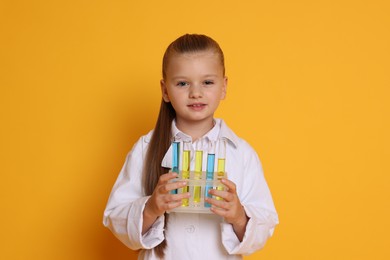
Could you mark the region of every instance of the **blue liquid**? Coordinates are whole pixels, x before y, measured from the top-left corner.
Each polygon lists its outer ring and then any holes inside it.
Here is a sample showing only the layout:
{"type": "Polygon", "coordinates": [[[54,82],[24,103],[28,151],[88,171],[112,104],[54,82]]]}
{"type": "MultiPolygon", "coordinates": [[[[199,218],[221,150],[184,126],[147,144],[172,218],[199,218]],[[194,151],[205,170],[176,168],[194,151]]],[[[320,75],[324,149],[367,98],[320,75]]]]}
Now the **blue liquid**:
{"type": "MultiPolygon", "coordinates": [[[[180,155],[179,157],[180,149],[180,142],[173,142],[172,145],[173,150],[172,165],[172,171],[178,173],[179,175],[179,163],[180,155]]],[[[171,191],[171,194],[177,194],[177,189],[171,191]]]]}
{"type": "MultiPolygon", "coordinates": [[[[206,176],[206,180],[213,180],[214,176],[214,170],[215,158],[215,154],[208,154],[207,159],[207,167],[206,176]]],[[[204,197],[205,197],[211,198],[212,196],[207,192],[214,187],[211,186],[209,185],[206,185],[205,189],[205,193],[204,197]]],[[[210,204],[206,202],[204,203],[204,207],[211,207],[211,204],[210,204]]]]}
{"type": "Polygon", "coordinates": [[[213,179],[214,171],[215,158],[215,154],[208,154],[207,161],[207,174],[206,178],[207,180],[211,180],[213,179]]]}
{"type": "Polygon", "coordinates": [[[180,147],[180,143],[178,142],[173,142],[172,145],[173,151],[172,168],[175,169],[175,167],[178,171],[179,165],[179,159],[180,147]]]}

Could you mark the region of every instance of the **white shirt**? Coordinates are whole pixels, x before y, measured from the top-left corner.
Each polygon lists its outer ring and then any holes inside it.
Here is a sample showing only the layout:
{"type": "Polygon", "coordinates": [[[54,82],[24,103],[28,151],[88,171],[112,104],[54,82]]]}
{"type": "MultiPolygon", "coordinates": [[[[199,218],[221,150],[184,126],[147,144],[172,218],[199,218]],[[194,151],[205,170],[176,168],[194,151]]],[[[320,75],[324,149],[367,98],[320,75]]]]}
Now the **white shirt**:
{"type": "MultiPolygon", "coordinates": [[[[214,214],[180,213],[170,212],[166,229],[164,225],[164,216],[159,217],[148,231],[142,236],[143,212],[146,203],[150,196],[145,196],[142,190],[142,172],[145,156],[152,133],[152,131],[139,139],[127,156],[125,163],[112,190],[104,213],[103,224],[111,230],[115,236],[127,246],[134,250],[141,249],[138,259],[159,259],[154,253],[152,249],[165,239],[167,240],[167,246],[165,250],[165,259],[242,259],[241,255],[250,254],[262,248],[267,240],[273,233],[274,228],[278,223],[278,216],[274,206],[270,192],[263,174],[262,166],[255,151],[247,142],[235,135],[222,119],[215,119],[216,124],[210,132],[202,138],[216,141],[223,137],[227,139],[226,158],[226,171],[230,180],[236,184],[237,193],[249,219],[243,240],[240,242],[233,230],[232,225],[224,222],[222,218],[214,214]]],[[[178,130],[174,121],[172,125],[172,135],[178,140],[192,140],[189,136],[178,130]]],[[[162,167],[171,167],[172,163],[170,147],[162,162],[162,167]]],[[[195,158],[190,158],[193,166],[195,158]]]]}

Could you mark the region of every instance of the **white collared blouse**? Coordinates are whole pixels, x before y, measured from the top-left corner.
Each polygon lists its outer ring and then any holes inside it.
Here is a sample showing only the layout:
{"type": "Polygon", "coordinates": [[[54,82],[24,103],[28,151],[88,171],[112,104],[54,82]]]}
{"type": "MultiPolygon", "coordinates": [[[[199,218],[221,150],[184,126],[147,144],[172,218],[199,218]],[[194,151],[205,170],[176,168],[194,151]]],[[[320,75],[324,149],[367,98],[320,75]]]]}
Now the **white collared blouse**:
{"type": "MultiPolygon", "coordinates": [[[[209,141],[216,141],[221,138],[227,139],[226,158],[226,170],[229,179],[236,184],[238,196],[249,218],[243,240],[239,241],[234,232],[231,224],[224,222],[223,218],[213,214],[183,213],[170,212],[166,228],[164,224],[164,216],[159,217],[148,231],[142,236],[143,212],[146,203],[150,196],[145,196],[142,189],[142,171],[146,152],[153,131],[139,139],[127,156],[123,167],[113,187],[104,213],[103,224],[111,230],[115,236],[127,246],[135,251],[141,249],[138,259],[159,259],[154,253],[152,249],[165,239],[167,240],[167,246],[165,250],[165,259],[242,259],[242,255],[250,254],[262,248],[269,237],[273,234],[274,228],[278,223],[278,218],[268,186],[264,177],[261,164],[255,151],[247,142],[240,138],[220,119],[215,119],[215,127],[201,139],[209,141]]],[[[178,141],[192,141],[191,137],[181,132],[176,126],[175,120],[172,125],[172,135],[178,141]]],[[[167,152],[162,162],[162,166],[172,168],[172,153],[170,148],[167,152]]],[[[191,165],[194,165],[194,158],[191,158],[191,165]]]]}

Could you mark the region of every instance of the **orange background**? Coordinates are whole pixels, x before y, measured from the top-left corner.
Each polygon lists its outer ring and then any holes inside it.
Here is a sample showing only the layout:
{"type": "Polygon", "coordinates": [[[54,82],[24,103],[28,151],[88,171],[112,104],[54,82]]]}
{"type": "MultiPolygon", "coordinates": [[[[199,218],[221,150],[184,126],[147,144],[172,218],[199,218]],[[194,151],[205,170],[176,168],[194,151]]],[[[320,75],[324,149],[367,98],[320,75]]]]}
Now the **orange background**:
{"type": "Polygon", "coordinates": [[[102,216],[108,196],[127,153],[139,136],[153,128],[160,102],[159,81],[161,77],[161,59],[166,46],[177,37],[187,32],[208,34],[219,42],[225,53],[229,85],[227,98],[221,105],[217,113],[241,136],[248,140],[260,155],[280,218],[280,224],[264,249],[244,259],[390,259],[390,169],[389,165],[390,59],[390,7],[388,1],[241,1],[128,1],[0,1],[0,138],[1,206],[0,259],[136,259],[136,254],[120,243],[102,224],[102,216]]]}

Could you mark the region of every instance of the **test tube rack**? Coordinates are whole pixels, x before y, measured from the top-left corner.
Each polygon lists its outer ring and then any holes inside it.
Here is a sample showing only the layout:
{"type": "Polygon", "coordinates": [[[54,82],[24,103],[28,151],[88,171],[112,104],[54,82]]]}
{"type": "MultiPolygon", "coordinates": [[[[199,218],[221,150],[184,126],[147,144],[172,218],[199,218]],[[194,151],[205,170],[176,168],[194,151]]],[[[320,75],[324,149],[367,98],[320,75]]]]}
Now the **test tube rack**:
{"type": "MultiPolygon", "coordinates": [[[[224,190],[225,188],[221,182],[221,178],[227,178],[226,172],[214,172],[213,175],[214,175],[212,179],[207,175],[208,173],[204,171],[200,172],[191,171],[189,172],[184,172],[184,178],[183,175],[183,171],[180,171],[178,177],[169,182],[186,181],[188,185],[184,188],[177,189],[177,194],[185,192],[190,192],[190,198],[183,201],[182,205],[169,211],[171,212],[194,213],[211,213],[210,208],[211,205],[205,202],[204,199],[207,194],[208,189],[213,188],[213,189],[224,190]]],[[[219,197],[213,197],[220,200],[219,197]]]]}

